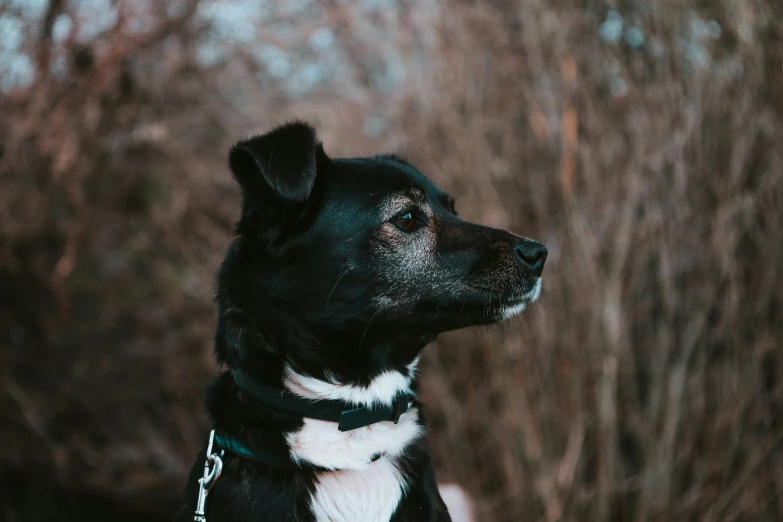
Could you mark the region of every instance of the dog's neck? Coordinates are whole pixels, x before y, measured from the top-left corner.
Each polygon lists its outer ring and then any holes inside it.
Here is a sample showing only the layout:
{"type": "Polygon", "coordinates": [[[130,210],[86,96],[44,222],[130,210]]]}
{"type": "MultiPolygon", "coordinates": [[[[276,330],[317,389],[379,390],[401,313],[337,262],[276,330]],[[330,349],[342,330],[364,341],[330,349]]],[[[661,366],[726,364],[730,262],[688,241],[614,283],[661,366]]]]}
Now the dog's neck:
{"type": "MultiPolygon", "coordinates": [[[[278,459],[280,465],[291,464],[309,468],[314,467],[335,470],[358,470],[367,469],[380,458],[392,459],[401,454],[406,446],[418,437],[423,430],[415,400],[410,409],[398,417],[398,422],[383,421],[344,432],[339,430],[336,422],[327,421],[293,415],[274,410],[247,397],[230,382],[230,372],[225,372],[212,388],[222,387],[226,393],[217,394],[209,407],[216,429],[239,439],[243,444],[262,454],[271,449],[284,458],[278,459]]],[[[411,372],[406,376],[392,370],[379,375],[366,386],[343,384],[336,381],[325,381],[288,370],[284,382],[285,390],[296,395],[317,400],[340,400],[369,406],[390,403],[389,397],[401,392],[410,392],[415,386],[415,363],[411,363],[411,372]]]]}
{"type": "Polygon", "coordinates": [[[408,332],[403,328],[387,328],[380,324],[370,325],[359,324],[357,328],[333,328],[316,326],[298,317],[278,312],[258,314],[275,320],[252,324],[231,319],[223,321],[216,337],[216,351],[218,361],[243,372],[263,384],[280,387],[308,398],[318,399],[341,398],[351,400],[343,394],[349,394],[353,397],[370,394],[368,400],[376,401],[385,398],[388,403],[393,396],[381,390],[399,389],[410,383],[409,375],[414,371],[424,347],[435,339],[436,335],[408,332]],[[356,392],[358,388],[368,388],[363,393],[356,392]]]}
{"type": "MultiPolygon", "coordinates": [[[[209,395],[208,407],[216,429],[225,431],[242,439],[249,447],[261,450],[272,447],[277,454],[289,454],[287,461],[309,467],[314,466],[329,469],[364,469],[379,458],[392,459],[421,434],[423,428],[416,405],[401,415],[398,422],[384,421],[345,432],[338,431],[338,423],[291,415],[276,410],[254,400],[238,388],[228,372],[216,381],[209,395]]],[[[318,357],[313,355],[307,360],[289,360],[277,354],[285,350],[273,350],[269,345],[248,347],[241,351],[253,355],[232,366],[262,384],[278,388],[305,399],[343,401],[364,406],[391,405],[395,397],[402,393],[417,394],[416,372],[424,342],[419,339],[398,339],[395,343],[365,345],[361,351],[353,350],[353,365],[341,366],[338,371],[319,364],[318,357]],[[411,354],[410,358],[402,357],[403,353],[411,354]]]]}

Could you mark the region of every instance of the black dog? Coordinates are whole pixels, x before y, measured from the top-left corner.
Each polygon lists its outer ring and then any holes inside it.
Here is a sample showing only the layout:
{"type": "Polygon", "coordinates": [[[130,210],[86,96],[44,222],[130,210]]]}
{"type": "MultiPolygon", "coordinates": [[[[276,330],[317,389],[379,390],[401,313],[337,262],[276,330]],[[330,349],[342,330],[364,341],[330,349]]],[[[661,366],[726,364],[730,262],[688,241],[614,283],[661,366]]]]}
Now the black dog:
{"type": "Polygon", "coordinates": [[[215,340],[216,358],[230,370],[218,376],[208,393],[207,405],[214,427],[209,462],[206,449],[199,456],[188,480],[185,503],[175,520],[193,520],[201,497],[205,497],[207,521],[314,521],[449,521],[449,515],[438,491],[424,436],[424,423],[416,397],[416,366],[423,348],[440,333],[470,325],[491,324],[515,316],[538,297],[547,250],[540,243],[458,219],[452,198],[436,187],[410,163],[393,155],[345,159],[329,159],[309,124],[291,123],[237,144],[230,152],[230,168],[242,190],[242,212],[233,242],[218,274],[219,321],[215,340]],[[220,477],[199,481],[206,473],[220,477]]]}

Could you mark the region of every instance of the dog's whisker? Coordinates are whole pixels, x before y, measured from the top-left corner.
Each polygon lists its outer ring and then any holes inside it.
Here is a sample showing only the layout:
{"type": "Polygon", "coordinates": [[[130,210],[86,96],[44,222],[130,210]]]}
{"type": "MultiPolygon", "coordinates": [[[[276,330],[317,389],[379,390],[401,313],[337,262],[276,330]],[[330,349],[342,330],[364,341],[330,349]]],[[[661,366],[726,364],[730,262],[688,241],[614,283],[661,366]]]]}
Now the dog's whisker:
{"type": "Polygon", "coordinates": [[[351,314],[345,316],[345,319],[349,319],[355,317],[365,311],[373,307],[375,305],[371,304],[370,304],[356,311],[355,313],[351,314]]]}
{"type": "Polygon", "coordinates": [[[328,312],[330,299],[334,291],[339,283],[342,279],[351,269],[350,266],[337,280],[333,287],[332,288],[327,298],[326,303],[326,308],[328,312]]]}
{"type": "Polygon", "coordinates": [[[365,328],[360,341],[359,347],[359,351],[361,351],[363,341],[366,335],[371,323],[374,318],[380,311],[380,309],[377,309],[370,318],[365,328]]]}

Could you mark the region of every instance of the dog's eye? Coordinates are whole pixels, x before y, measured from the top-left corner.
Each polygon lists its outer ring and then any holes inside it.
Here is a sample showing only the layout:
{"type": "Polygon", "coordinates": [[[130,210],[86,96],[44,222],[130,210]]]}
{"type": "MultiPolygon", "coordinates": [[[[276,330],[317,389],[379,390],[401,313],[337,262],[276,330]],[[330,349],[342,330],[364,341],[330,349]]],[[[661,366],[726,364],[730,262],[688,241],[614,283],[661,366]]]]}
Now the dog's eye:
{"type": "Polygon", "coordinates": [[[410,231],[414,229],[417,223],[417,219],[412,212],[406,212],[401,214],[394,218],[394,221],[397,226],[403,230],[410,231]]]}

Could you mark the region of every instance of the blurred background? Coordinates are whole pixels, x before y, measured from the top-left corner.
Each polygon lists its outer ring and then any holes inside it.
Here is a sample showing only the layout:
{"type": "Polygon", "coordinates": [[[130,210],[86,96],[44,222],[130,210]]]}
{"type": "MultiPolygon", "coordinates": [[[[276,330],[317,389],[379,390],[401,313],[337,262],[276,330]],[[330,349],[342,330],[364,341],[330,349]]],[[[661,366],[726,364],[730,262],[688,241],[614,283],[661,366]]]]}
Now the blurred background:
{"type": "Polygon", "coordinates": [[[312,122],[331,156],[400,152],[457,197],[462,217],[542,240],[551,250],[540,304],[509,325],[446,334],[426,352],[421,379],[438,479],[460,484],[471,494],[480,521],[783,521],[783,146],[783,3],[777,0],[360,0],[1,0],[0,5],[0,521],[170,520],[181,496],[185,476],[208,433],[202,391],[217,369],[210,352],[214,326],[213,275],[230,241],[240,201],[225,164],[231,142],[294,117],[312,122]]]}

